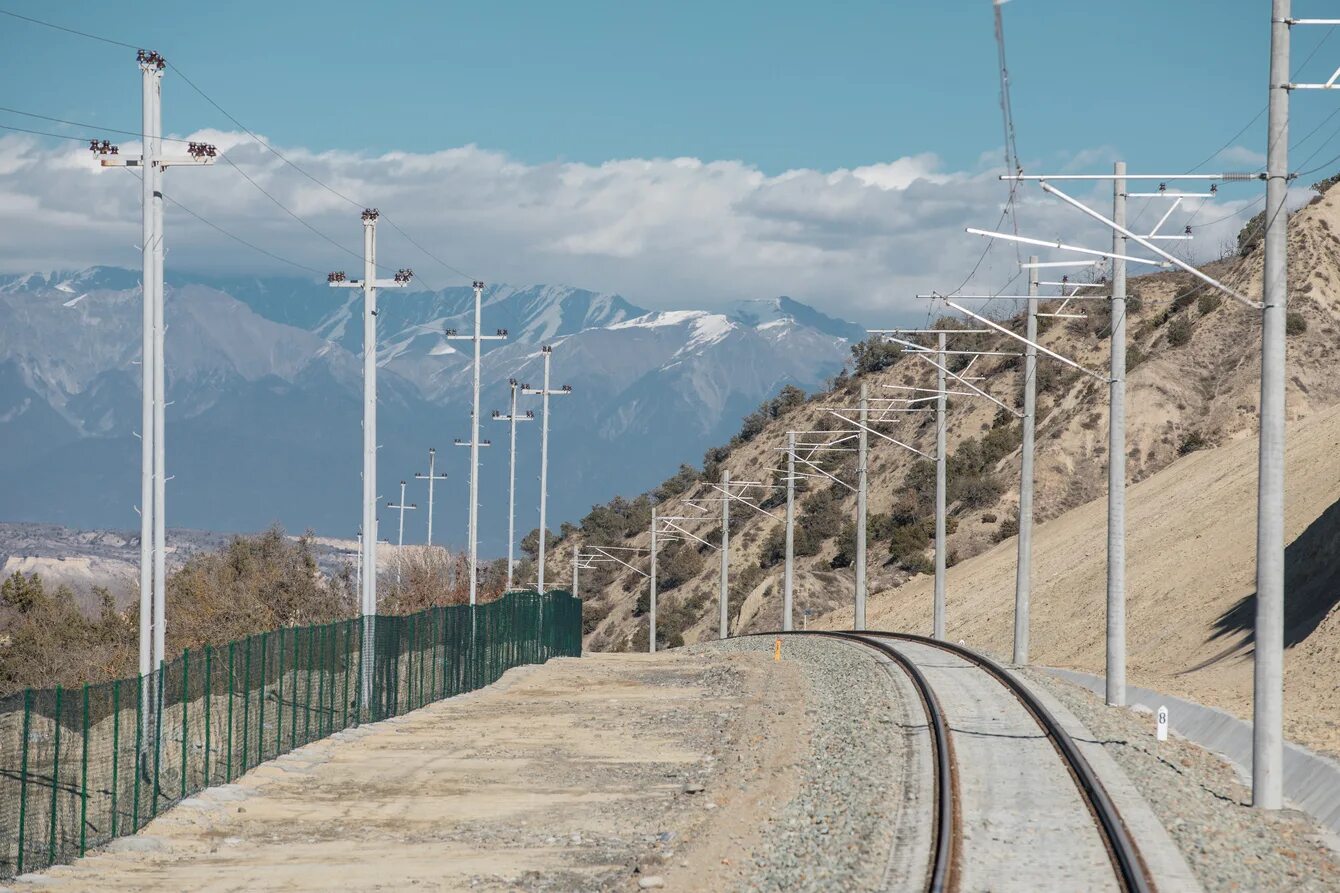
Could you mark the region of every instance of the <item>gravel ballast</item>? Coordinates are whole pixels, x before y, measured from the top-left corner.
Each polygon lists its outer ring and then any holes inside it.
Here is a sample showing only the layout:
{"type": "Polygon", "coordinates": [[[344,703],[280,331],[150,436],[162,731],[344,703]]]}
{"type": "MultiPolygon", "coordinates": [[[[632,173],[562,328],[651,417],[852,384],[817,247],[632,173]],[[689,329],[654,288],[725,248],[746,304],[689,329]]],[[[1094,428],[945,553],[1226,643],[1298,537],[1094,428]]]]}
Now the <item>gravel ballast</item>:
{"type": "MultiPolygon", "coordinates": [[[[753,876],[747,889],[765,891],[860,891],[889,889],[889,883],[906,884],[908,877],[887,877],[899,817],[908,807],[900,791],[908,786],[908,747],[900,747],[897,740],[925,734],[904,720],[905,705],[874,652],[837,641],[818,638],[785,637],[782,658],[800,666],[808,692],[797,692],[797,701],[804,701],[811,728],[808,752],[801,768],[798,792],[763,829],[761,841],[749,855],[753,876]]],[[[690,654],[719,651],[772,651],[774,638],[754,637],[689,647],[690,654]]],[[[914,804],[917,812],[929,808],[924,804],[914,804]]]]}
{"type": "Polygon", "coordinates": [[[1153,716],[1133,710],[1108,708],[1088,690],[1037,671],[1023,672],[1032,684],[1050,691],[1080,719],[1119,764],[1165,826],[1206,891],[1340,891],[1340,862],[1331,846],[1336,840],[1307,814],[1290,808],[1273,814],[1251,808],[1250,791],[1241,782],[1232,764],[1174,734],[1165,742],[1156,741],[1153,716]]]}

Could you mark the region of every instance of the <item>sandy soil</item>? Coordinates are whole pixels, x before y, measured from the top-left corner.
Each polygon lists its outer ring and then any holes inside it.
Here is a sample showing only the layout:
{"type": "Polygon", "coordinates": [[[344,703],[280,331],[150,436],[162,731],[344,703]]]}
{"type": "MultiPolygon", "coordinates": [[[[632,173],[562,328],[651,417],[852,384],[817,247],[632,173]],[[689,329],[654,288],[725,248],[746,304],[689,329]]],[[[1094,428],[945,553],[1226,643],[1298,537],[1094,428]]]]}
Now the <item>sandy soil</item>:
{"type": "MultiPolygon", "coordinates": [[[[1127,565],[1129,681],[1179,695],[1250,718],[1252,685],[1251,640],[1255,564],[1256,440],[1245,437],[1220,448],[1196,453],[1128,489],[1127,565]]],[[[1340,756],[1340,613],[1333,609],[1340,596],[1340,566],[1334,561],[1340,530],[1340,409],[1334,408],[1290,425],[1287,456],[1286,579],[1286,735],[1306,745],[1340,756]]],[[[1035,528],[1031,655],[1033,662],[1103,673],[1106,561],[1106,502],[1099,499],[1035,528]]],[[[952,638],[1008,658],[1012,644],[1016,540],[1011,539],[950,569],[947,576],[948,633],[952,638]]],[[[898,589],[872,593],[869,627],[930,633],[932,578],[921,575],[898,589]]],[[[816,626],[850,627],[850,608],[823,617],[816,626]]]]}
{"type": "Polygon", "coordinates": [[[674,889],[707,890],[738,888],[744,869],[736,855],[752,850],[757,828],[795,793],[795,762],[809,736],[807,720],[784,715],[805,687],[794,664],[745,653],[704,656],[594,656],[512,671],[497,686],[308,746],[252,772],[235,785],[211,789],[101,852],[32,880],[31,888],[45,890],[227,891],[280,890],[626,890],[659,875],[674,889]]]}

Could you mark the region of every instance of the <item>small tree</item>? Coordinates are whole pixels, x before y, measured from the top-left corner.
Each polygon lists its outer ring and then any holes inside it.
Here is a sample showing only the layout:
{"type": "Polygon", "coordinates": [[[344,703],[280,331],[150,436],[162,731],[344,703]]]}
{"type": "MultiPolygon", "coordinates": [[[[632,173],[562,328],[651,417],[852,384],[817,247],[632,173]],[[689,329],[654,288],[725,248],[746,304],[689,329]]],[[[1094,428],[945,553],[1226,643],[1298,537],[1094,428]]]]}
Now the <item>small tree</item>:
{"type": "Polygon", "coordinates": [[[897,344],[878,338],[871,338],[852,344],[851,348],[856,374],[861,375],[880,372],[895,365],[901,358],[902,348],[897,344]]]}
{"type": "Polygon", "coordinates": [[[1170,322],[1167,329],[1167,342],[1169,346],[1174,348],[1184,346],[1190,342],[1192,333],[1191,321],[1184,316],[1179,315],[1170,322]]]}

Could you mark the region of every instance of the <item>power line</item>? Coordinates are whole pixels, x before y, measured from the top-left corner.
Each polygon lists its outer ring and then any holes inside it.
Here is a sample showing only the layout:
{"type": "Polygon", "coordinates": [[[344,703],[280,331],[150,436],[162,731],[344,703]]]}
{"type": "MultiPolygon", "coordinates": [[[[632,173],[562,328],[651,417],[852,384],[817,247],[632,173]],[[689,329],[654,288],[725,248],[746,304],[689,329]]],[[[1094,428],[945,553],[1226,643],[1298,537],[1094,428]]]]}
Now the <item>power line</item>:
{"type": "MultiPolygon", "coordinates": [[[[363,257],[355,251],[343,245],[305,220],[260,184],[236,163],[225,155],[219,155],[220,159],[232,168],[252,186],[294,220],[317,236],[341,251],[361,261],[363,257]]],[[[0,111],[73,126],[94,128],[102,132],[133,136],[143,138],[140,132],[29,112],[6,106],[0,106],[0,111]]],[[[34,134],[81,141],[87,141],[92,138],[66,135],[9,126],[0,123],[0,127],[34,134]]],[[[160,138],[166,142],[191,143],[196,141],[180,138],[164,137],[160,138]]],[[[392,224],[395,229],[417,246],[417,243],[399,228],[392,224]]],[[[381,269],[392,269],[389,265],[377,264],[381,269]]],[[[425,286],[432,290],[432,286],[425,282],[425,286]]],[[[426,254],[426,249],[419,246],[426,254]]]]}
{"type": "MultiPolygon", "coordinates": [[[[257,251],[287,264],[322,275],[327,271],[317,270],[264,249],[228,231],[199,214],[165,193],[163,197],[187,213],[229,238],[257,251]]],[[[219,156],[260,191],[268,197],[300,223],[336,247],[352,254],[354,253],[308,224],[291,211],[258,184],[235,164],[224,156],[219,156]]],[[[18,127],[0,123],[0,128],[12,131],[80,142],[88,142],[93,138],[18,127]]],[[[128,132],[105,128],[109,132],[124,133],[128,132]]],[[[127,168],[128,172],[139,178],[137,173],[127,168]]],[[[179,142],[188,142],[185,140],[173,140],[179,142]]],[[[36,115],[32,117],[46,117],[36,115]]]]}
{"type": "MultiPolygon", "coordinates": [[[[242,130],[252,139],[284,163],[320,187],[349,204],[360,209],[367,207],[366,203],[358,201],[338,190],[293,161],[249,128],[224,108],[193,81],[176,65],[169,62],[169,67],[192,89],[236,126],[242,130]]],[[[425,255],[450,271],[466,279],[473,281],[478,277],[468,275],[430,251],[413,238],[382,211],[380,218],[387,223],[399,234],[425,255]]],[[[385,269],[391,268],[377,265],[385,269]]]]}
{"type": "Polygon", "coordinates": [[[135,45],[82,31],[13,12],[8,10],[0,9],[1,14],[49,28],[111,45],[132,49],[140,49],[135,45]]]}
{"type": "MultiPolygon", "coordinates": [[[[228,238],[269,257],[299,269],[324,276],[327,271],[319,270],[270,251],[247,240],[229,231],[188,207],[164,191],[163,198],[191,216],[228,238]]],[[[130,174],[138,180],[142,180],[141,175],[129,168],[123,168],[130,174]]]]}
{"type": "MultiPolygon", "coordinates": [[[[1267,112],[1267,106],[1263,105],[1258,111],[1255,116],[1221,147],[1194,167],[1190,168],[1186,173],[1194,173],[1234,145],[1238,139],[1252,127],[1267,112]]],[[[1295,70],[1295,78],[1332,36],[1333,29],[1327,29],[1326,33],[1318,42],[1295,70]]],[[[1299,142],[1305,141],[1310,135],[1299,142]]]]}
{"type": "Polygon", "coordinates": [[[61,139],[76,141],[83,143],[89,143],[92,138],[87,137],[70,135],[19,127],[0,123],[0,128],[12,131],[61,139]]]}
{"type": "MultiPolygon", "coordinates": [[[[251,139],[309,180],[352,206],[362,209],[369,206],[343,193],[297,164],[249,128],[211,97],[177,66],[169,62],[168,64],[187,85],[236,126],[246,133],[251,139]]],[[[67,27],[48,21],[0,9],[0,13],[33,24],[107,44],[132,49],[140,49],[136,45],[67,27]]],[[[380,217],[412,245],[429,258],[455,274],[472,281],[476,278],[465,273],[425,247],[392,220],[383,212],[380,217]]],[[[101,128],[111,132],[126,133],[137,136],[143,136],[139,132],[121,131],[108,128],[101,128]]],[[[321,237],[331,241],[328,237],[318,232],[321,237]]],[[[383,270],[391,267],[378,264],[383,270]]],[[[61,119],[48,118],[54,122],[61,119]]],[[[350,250],[338,245],[344,251],[350,250]]],[[[61,136],[56,134],[44,135],[61,136]]]]}

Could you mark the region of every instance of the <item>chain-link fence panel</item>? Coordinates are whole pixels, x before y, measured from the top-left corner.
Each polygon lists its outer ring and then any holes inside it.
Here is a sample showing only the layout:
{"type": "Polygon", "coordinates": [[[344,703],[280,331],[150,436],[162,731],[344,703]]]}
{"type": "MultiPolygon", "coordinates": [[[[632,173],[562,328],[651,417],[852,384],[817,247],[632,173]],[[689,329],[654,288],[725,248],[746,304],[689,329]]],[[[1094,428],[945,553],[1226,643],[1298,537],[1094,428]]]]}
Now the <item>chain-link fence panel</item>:
{"type": "Polygon", "coordinates": [[[435,607],[413,615],[368,617],[261,633],[220,646],[185,652],[149,675],[78,687],[23,691],[0,699],[0,877],[10,877],[74,858],[121,835],[134,833],[159,813],[208,786],[231,782],[258,764],[358,723],[381,720],[494,682],[510,667],[581,654],[581,604],[567,592],[513,592],[496,601],[475,606],[435,607]]]}

